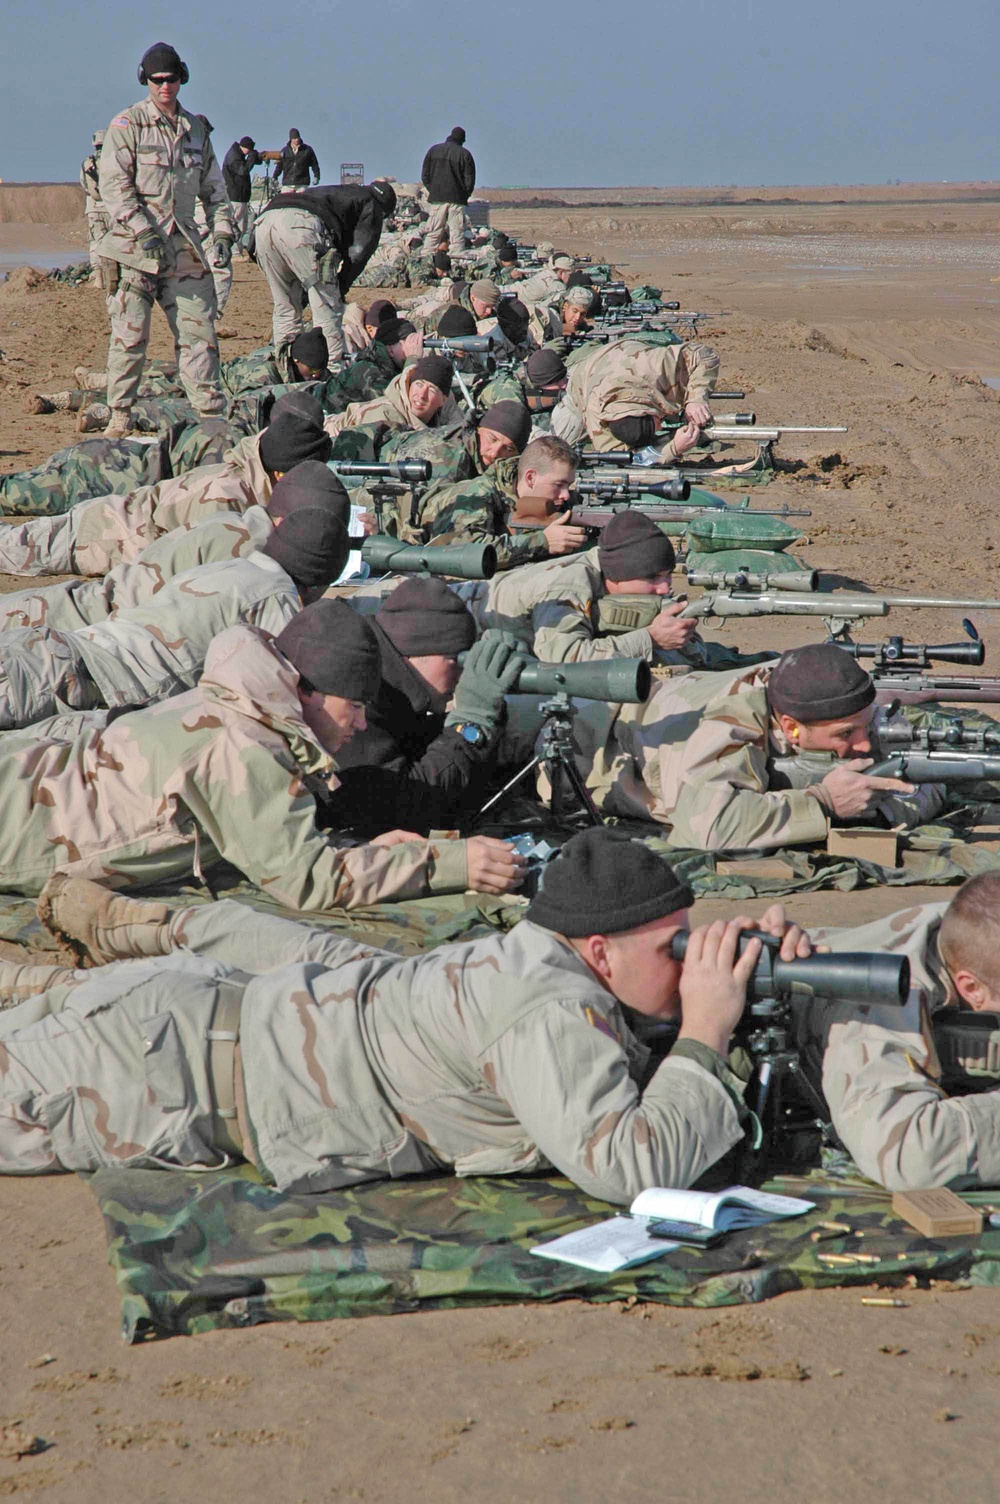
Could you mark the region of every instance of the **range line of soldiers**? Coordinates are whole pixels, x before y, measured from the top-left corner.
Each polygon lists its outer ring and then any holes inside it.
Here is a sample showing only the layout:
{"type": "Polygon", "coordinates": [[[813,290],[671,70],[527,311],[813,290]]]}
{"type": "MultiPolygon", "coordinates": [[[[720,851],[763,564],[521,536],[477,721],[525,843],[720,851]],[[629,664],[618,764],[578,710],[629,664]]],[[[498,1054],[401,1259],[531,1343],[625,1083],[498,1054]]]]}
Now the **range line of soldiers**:
{"type": "MultiPolygon", "coordinates": [[[[532,754],[545,709],[520,689],[532,666],[649,665],[656,687],[645,699],[578,701],[570,757],[595,812],[644,822],[678,846],[712,852],[810,845],[844,822],[920,823],[945,806],[946,788],[868,773],[881,726],[873,677],[837,643],[813,643],[782,654],[741,654],[704,635],[674,590],[676,546],[647,509],[622,507],[594,534],[572,517],[583,448],[675,467],[703,446],[721,362],[713,349],[660,328],[588,348],[579,336],[600,295],[584,264],[548,245],[528,268],[505,237],[459,248],[475,172],[460,127],[426,157],[425,292],[413,302],[345,303],[394,216],[419,224],[421,209],[384,179],[354,190],[293,183],[255,221],[253,251],[275,298],[273,345],[219,367],[211,272],[226,270],[238,231],[203,119],[178,103],[189,70],[172,47],[158,42],[139,65],[149,96],[112,120],[99,151],[100,258],[114,331],[106,370],[80,373],[66,404],[106,409],[105,431],[0,484],[0,567],[27,582],[0,607],[0,780],[8,811],[0,837],[0,889],[37,896],[41,921],[78,954],[80,968],[0,962],[0,1172],[211,1166],[246,1158],[275,1186],[318,1191],[387,1175],[513,1173],[554,1165],[590,1194],[625,1204],[647,1185],[689,1185],[755,1131],[741,1063],[729,1053],[761,942],[739,949],[746,916],[692,927],[690,886],[644,841],[599,823],[565,841],[511,930],[406,958],[332,933],[309,917],[446,892],[515,895],[527,861],[509,841],[475,832],[482,804],[532,754]],[[496,575],[463,584],[408,574],[337,586],[374,527],[395,547],[486,544],[496,575]],[[211,881],[224,861],[289,913],[280,919],[228,900],[193,906],[140,897],[151,882],[211,881]],[[178,342],[175,369],[144,365],[152,302],[161,303],[178,342]],[[648,1021],[676,1023],[677,1041],[655,1068],[641,1035],[648,1021]],[[680,930],[691,930],[682,962],[671,951],[680,930]]],[[[1000,875],[983,874],[954,897],[857,930],[809,937],[775,904],[759,923],[792,962],[814,944],[906,952],[915,982],[904,1010],[817,1003],[801,1023],[837,1132],[864,1171],[885,1186],[992,1184],[1000,1177],[996,1093],[945,1096],[928,1040],[932,1012],[999,1009],[1000,875]]]]}

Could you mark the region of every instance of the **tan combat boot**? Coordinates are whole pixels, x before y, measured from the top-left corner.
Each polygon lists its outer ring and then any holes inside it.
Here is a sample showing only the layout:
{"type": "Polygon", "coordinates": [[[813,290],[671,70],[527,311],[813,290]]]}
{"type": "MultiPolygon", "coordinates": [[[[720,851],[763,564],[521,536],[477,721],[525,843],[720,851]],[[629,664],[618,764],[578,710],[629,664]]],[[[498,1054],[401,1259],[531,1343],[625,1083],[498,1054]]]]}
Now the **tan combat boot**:
{"type": "Polygon", "coordinates": [[[78,410],[83,404],[83,394],[75,389],[57,392],[32,394],[24,400],[24,408],[26,412],[36,414],[78,410]]]}
{"type": "Polygon", "coordinates": [[[107,388],[108,374],[106,370],[97,372],[89,370],[86,366],[77,366],[74,370],[74,376],[78,387],[85,390],[103,390],[107,388]]]}
{"type": "Polygon", "coordinates": [[[104,430],[105,436],[111,438],[121,438],[129,436],[133,431],[130,407],[110,409],[110,418],[104,430]]]}
{"type": "Polygon", "coordinates": [[[29,415],[38,415],[51,414],[56,410],[54,405],[49,398],[39,393],[27,393],[23,400],[23,411],[29,415]]]}
{"type": "Polygon", "coordinates": [[[170,951],[169,924],[174,911],[162,901],[146,901],[122,896],[93,881],[57,873],[47,880],[38,898],[37,909],[39,920],[51,934],[71,947],[83,964],[98,965],[118,959],[164,955],[170,951]]]}
{"type": "Polygon", "coordinates": [[[76,427],[79,433],[89,433],[106,432],[113,411],[106,404],[96,403],[83,409],[78,416],[76,427]]]}

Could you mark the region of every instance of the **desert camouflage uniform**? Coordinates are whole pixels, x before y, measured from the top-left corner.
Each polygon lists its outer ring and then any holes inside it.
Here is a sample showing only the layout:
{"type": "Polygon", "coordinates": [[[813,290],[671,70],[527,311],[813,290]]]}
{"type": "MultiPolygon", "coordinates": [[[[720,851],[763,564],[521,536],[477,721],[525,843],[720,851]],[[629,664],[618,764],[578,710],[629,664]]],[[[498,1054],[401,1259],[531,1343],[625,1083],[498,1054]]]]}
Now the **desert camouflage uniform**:
{"type": "Polygon", "coordinates": [[[548,557],[547,540],[541,530],[527,529],[508,534],[507,518],[517,499],[517,459],[500,459],[479,476],[446,485],[438,485],[422,499],[417,527],[401,521],[396,535],[408,542],[446,544],[481,541],[494,543],[499,568],[505,570],[548,557]]]}
{"type": "Polygon", "coordinates": [[[241,513],[254,504],[265,504],[270,498],[272,481],[259,456],[259,433],[243,439],[228,451],[224,463],[200,467],[176,478],[143,486],[124,495],[99,496],[78,504],[61,516],[46,517],[0,529],[0,571],[17,575],[66,574],[101,576],[121,562],[131,562],[154,539],[179,527],[190,527],[222,512],[241,513]]]}
{"type": "Polygon", "coordinates": [[[326,382],[320,398],[325,411],[332,414],[344,412],[351,403],[369,401],[381,396],[400,372],[384,345],[376,339],[340,370],[330,375],[326,382]]]}
{"type": "Polygon", "coordinates": [[[465,842],[412,842],[389,847],[337,848],[335,836],[319,833],[307,778],[336,789],[335,763],[302,719],[295,671],[257,628],[239,624],[219,634],[210,645],[198,686],[179,696],[121,716],[102,729],[66,732],[64,717],[57,737],[50,722],[7,735],[0,746],[0,785],[6,817],[0,833],[0,890],[37,894],[52,871],[65,870],[119,887],[188,880],[226,859],[285,908],[315,912],[464,889],[467,881],[465,842]]]}
{"type": "Polygon", "coordinates": [[[85,194],[84,210],[88,228],[90,265],[94,274],[99,278],[101,269],[101,254],[98,248],[98,243],[108,230],[109,224],[108,215],[100,195],[98,165],[99,150],[95,149],[82,163],[79,179],[80,185],[85,194]]]}
{"type": "Polygon", "coordinates": [[[599,348],[571,365],[567,392],[552,415],[552,432],[573,445],[586,437],[600,451],[624,448],[607,428],[608,423],[624,417],[651,414],[658,423],[665,418],[677,416],[688,402],[705,400],[717,384],[720,358],[704,344],[690,342],[665,346],[645,343],[638,339],[625,339],[599,348]]]}
{"type": "Polygon", "coordinates": [[[307,299],[312,313],[313,325],[322,330],[327,340],[331,361],[342,358],[344,351],[342,320],[345,307],[338,280],[324,281],[320,279],[319,262],[329,250],[329,235],[322,221],[308,209],[280,207],[260,216],[255,227],[257,261],[267,280],[273,301],[272,340],[276,351],[287,347],[303,329],[302,302],[307,299]]]}
{"type": "Polygon", "coordinates": [[[565,940],[524,920],[509,932],[407,958],[225,902],[176,912],[147,927],[151,949],[183,951],[85,972],[0,1017],[4,1065],[0,1098],[0,1172],[220,1163],[231,1141],[214,1113],[207,1030],[239,1028],[241,1061],[235,1079],[240,1140],[266,1180],[284,1190],[322,1191],[371,1179],[430,1172],[485,1176],[555,1167],[595,1197],[626,1204],[646,1185],[690,1185],[742,1137],[739,1081],[707,1047],[682,1040],[640,1088],[649,1054],[631,1033],[622,1009],[565,940]],[[228,1017],[215,1004],[229,998],[228,1017]]]}
{"type": "MultiPolygon", "coordinates": [[[[478,589],[473,609],[482,630],[492,626],[511,631],[530,644],[534,655],[549,662],[573,662],[640,657],[654,663],[696,667],[714,667],[712,647],[695,634],[684,652],[659,650],[646,628],[610,635],[599,635],[597,604],[607,593],[600,567],[597,547],[584,553],[550,559],[478,589]]],[[[540,531],[527,530],[524,537],[545,542],[540,531]]]]}
{"type": "Polygon", "coordinates": [[[246,622],[276,636],[303,605],[296,585],[283,568],[266,554],[254,551],[250,555],[199,565],[178,575],[144,603],[118,610],[113,617],[67,632],[52,628],[14,628],[0,634],[0,730],[16,729],[42,721],[69,707],[76,709],[137,707],[190,689],[198,680],[211,641],[229,626],[246,622]]]}
{"type": "MultiPolygon", "coordinates": [[[[749,848],[765,849],[825,840],[832,821],[824,805],[809,790],[833,764],[821,759],[818,767],[804,759],[802,778],[795,777],[796,750],[772,723],[765,692],[769,668],[765,666],[711,674],[667,667],[646,704],[635,705],[582,701],[574,726],[577,762],[598,804],[608,813],[666,825],[673,846],[712,851],[749,848]]],[[[891,823],[921,824],[941,807],[936,785],[923,785],[911,796],[887,795],[872,806],[875,813],[883,812],[891,823]]],[[[485,625],[505,624],[489,616],[485,625]]]]}
{"type": "Polygon", "coordinates": [[[384,235],[361,273],[351,285],[357,288],[394,288],[410,286],[407,271],[407,253],[405,245],[396,237],[388,238],[384,235]]]}
{"type": "Polygon", "coordinates": [[[234,240],[235,234],[224,184],[203,119],[179,107],[174,122],[146,98],[113,119],[106,132],[100,159],[99,186],[111,226],[100,245],[101,255],[119,264],[120,286],[107,300],[113,327],[108,362],[110,406],[128,409],[136,398],[144,364],[153,302],[160,302],[177,345],[181,381],[195,409],[205,416],[224,412],[225,403],[220,384],[214,284],[202,250],[202,236],[194,216],[197,202],[203,203],[207,230],[234,240]],[[157,270],[138,242],[151,229],[158,231],[167,247],[169,259],[166,270],[157,270]]]}
{"type": "Polygon", "coordinates": [[[538,272],[526,279],[515,281],[518,299],[530,308],[534,305],[560,304],[566,292],[566,285],[552,266],[543,266],[538,272]]]}
{"type": "Polygon", "coordinates": [[[133,562],[119,564],[100,579],[69,579],[32,591],[23,591],[0,596],[0,632],[27,627],[52,628],[64,633],[108,619],[118,612],[152,601],[174,577],[202,565],[219,564],[258,550],[274,530],[270,517],[264,507],[251,506],[241,515],[222,515],[188,528],[178,528],[159,537],[140,552],[133,562]]]}
{"type": "Polygon", "coordinates": [[[412,378],[412,367],[408,367],[394,376],[381,395],[370,400],[350,403],[343,412],[331,415],[324,421],[324,428],[334,439],[346,428],[384,423],[395,429],[430,430],[446,429],[462,419],[461,411],[452,396],[447,396],[442,406],[429,423],[417,418],[413,411],[409,396],[409,385],[412,378]]]}
{"type": "Polygon", "coordinates": [[[367,349],[370,341],[363,319],[365,304],[361,302],[345,303],[343,318],[343,337],[347,356],[367,349]]]}

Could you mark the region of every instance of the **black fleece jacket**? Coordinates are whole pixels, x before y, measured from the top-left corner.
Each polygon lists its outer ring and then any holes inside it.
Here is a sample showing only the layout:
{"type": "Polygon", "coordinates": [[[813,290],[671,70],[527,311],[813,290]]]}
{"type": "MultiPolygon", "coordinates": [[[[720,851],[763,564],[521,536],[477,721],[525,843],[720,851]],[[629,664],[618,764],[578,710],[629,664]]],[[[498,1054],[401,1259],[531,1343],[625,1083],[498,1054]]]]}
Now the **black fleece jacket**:
{"type": "Polygon", "coordinates": [[[322,824],[366,833],[396,828],[421,832],[453,826],[464,811],[483,799],[494,760],[493,751],[472,746],[455,730],[444,726],[446,702],[427,685],[395,647],[376,619],[368,618],[378,638],[383,678],[376,703],[367,708],[367,731],[354,736],[335,756],[341,788],[323,800],[322,824]]]}
{"type": "Polygon", "coordinates": [[[263,157],[253,148],[246,157],[238,142],[234,142],[227,152],[222,165],[222,171],[228,197],[232,203],[249,203],[251,199],[251,173],[253,168],[262,163],[263,157]]]}
{"type": "Polygon", "coordinates": [[[467,204],[475,188],[476,168],[473,155],[462,145],[450,136],[446,141],[432,146],[426,153],[422,167],[421,180],[428,193],[429,202],[436,204],[445,203],[467,204]]]}
{"type": "Polygon", "coordinates": [[[323,185],[298,193],[280,193],[270,200],[263,213],[286,207],[313,213],[325,227],[332,247],[342,258],[339,280],[341,293],[345,293],[364,268],[379,243],[384,220],[383,210],[376,196],[368,186],[323,185]]]}

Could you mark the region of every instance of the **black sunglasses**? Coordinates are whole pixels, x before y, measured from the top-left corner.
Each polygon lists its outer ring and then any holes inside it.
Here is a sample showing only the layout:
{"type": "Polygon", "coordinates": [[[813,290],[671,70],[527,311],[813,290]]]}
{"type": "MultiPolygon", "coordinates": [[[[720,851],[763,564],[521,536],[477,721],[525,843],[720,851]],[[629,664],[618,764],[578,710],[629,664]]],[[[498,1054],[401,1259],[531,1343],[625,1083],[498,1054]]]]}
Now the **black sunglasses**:
{"type": "Polygon", "coordinates": [[[164,75],[154,75],[149,77],[149,82],[158,86],[180,82],[180,73],[171,73],[164,75]]]}

